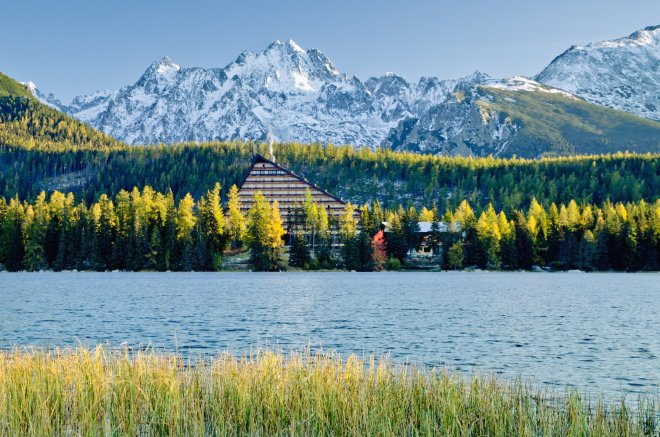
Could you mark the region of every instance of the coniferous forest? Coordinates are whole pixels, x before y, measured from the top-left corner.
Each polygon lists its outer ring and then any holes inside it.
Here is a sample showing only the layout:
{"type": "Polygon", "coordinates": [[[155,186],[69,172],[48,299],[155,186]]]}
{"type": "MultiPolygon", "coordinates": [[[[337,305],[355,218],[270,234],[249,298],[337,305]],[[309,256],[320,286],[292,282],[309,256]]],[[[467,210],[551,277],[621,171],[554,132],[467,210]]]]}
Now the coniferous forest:
{"type": "Polygon", "coordinates": [[[138,270],[219,270],[224,254],[244,246],[250,249],[251,267],[257,270],[278,270],[285,267],[282,250],[285,240],[291,241],[289,265],[303,268],[342,268],[361,271],[379,270],[404,264],[410,250],[420,247],[419,221],[435,222],[427,242],[441,257],[441,267],[457,270],[467,266],[492,269],[531,269],[534,265],[563,269],[604,270],[657,270],[660,266],[660,202],[605,203],[601,206],[579,205],[574,201],[545,208],[534,199],[527,210],[516,210],[509,214],[489,206],[477,215],[467,201],[440,216],[436,208],[383,210],[378,203],[362,206],[358,221],[351,203],[340,217],[331,217],[308,198],[295,212],[294,225],[285,231],[277,204],[270,204],[259,194],[253,208],[245,216],[238,207],[236,186],[231,187],[226,212],[221,203],[220,186],[216,185],[196,201],[189,194],[176,201],[171,191],[160,193],[147,186],[143,190],[121,191],[113,198],[103,195],[91,204],[77,200],[72,193],[39,194],[33,202],[0,199],[0,261],[8,270],[78,269],[101,270],[115,269],[138,270]],[[440,219],[450,224],[449,229],[441,231],[437,224],[440,219]]]}
{"type": "Polygon", "coordinates": [[[252,267],[261,270],[283,269],[282,243],[290,243],[289,265],[304,268],[344,268],[354,270],[377,270],[405,265],[407,253],[419,246],[418,221],[450,223],[450,231],[440,232],[437,223],[426,241],[441,258],[442,268],[529,269],[536,265],[560,269],[655,270],[659,268],[660,214],[660,154],[624,154],[510,159],[435,156],[319,144],[280,144],[275,147],[276,162],[360,207],[360,220],[355,222],[352,204],[341,218],[328,217],[309,201],[301,204],[293,225],[285,229],[276,206],[263,199],[245,216],[238,210],[235,186],[246,172],[253,152],[266,153],[264,144],[221,142],[130,147],[22,94],[7,85],[7,77],[0,77],[0,99],[0,263],[10,270],[70,269],[187,270],[213,270],[221,268],[223,256],[249,246],[252,267]]]}

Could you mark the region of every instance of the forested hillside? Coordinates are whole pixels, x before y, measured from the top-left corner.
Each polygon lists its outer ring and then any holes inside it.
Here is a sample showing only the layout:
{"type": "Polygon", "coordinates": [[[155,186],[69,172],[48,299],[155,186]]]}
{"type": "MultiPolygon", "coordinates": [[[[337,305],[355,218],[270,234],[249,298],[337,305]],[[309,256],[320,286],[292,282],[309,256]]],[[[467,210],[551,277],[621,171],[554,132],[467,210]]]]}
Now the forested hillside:
{"type": "Polygon", "coordinates": [[[9,77],[5,75],[0,72],[0,96],[17,96],[29,98],[33,98],[31,92],[24,86],[9,77]]]}
{"type": "Polygon", "coordinates": [[[60,150],[75,151],[81,149],[93,149],[99,151],[120,147],[121,143],[83,123],[72,118],[31,98],[12,94],[3,95],[3,90],[14,88],[6,87],[0,82],[0,143],[4,146],[15,146],[28,150],[36,149],[44,151],[51,151],[60,150]]]}
{"type": "MultiPolygon", "coordinates": [[[[660,196],[660,155],[623,154],[566,158],[547,158],[538,160],[446,157],[435,157],[385,151],[356,150],[350,147],[324,147],[317,145],[288,144],[276,146],[276,161],[338,196],[357,204],[378,200],[388,208],[411,203],[419,206],[436,204],[442,209],[456,206],[466,198],[479,210],[489,204],[508,211],[528,206],[533,196],[546,206],[553,202],[568,202],[573,199],[580,203],[600,204],[607,199],[624,202],[641,200],[654,201],[660,196]]],[[[89,202],[104,194],[114,195],[120,190],[149,185],[160,191],[172,190],[177,199],[188,193],[198,196],[218,181],[224,188],[239,183],[250,162],[253,145],[237,143],[210,143],[152,147],[147,148],[127,146],[98,150],[88,148],[71,151],[63,147],[56,151],[32,148],[0,146],[0,196],[33,199],[41,191],[72,191],[89,202]]],[[[254,147],[263,154],[267,154],[267,146],[254,147]]]]}

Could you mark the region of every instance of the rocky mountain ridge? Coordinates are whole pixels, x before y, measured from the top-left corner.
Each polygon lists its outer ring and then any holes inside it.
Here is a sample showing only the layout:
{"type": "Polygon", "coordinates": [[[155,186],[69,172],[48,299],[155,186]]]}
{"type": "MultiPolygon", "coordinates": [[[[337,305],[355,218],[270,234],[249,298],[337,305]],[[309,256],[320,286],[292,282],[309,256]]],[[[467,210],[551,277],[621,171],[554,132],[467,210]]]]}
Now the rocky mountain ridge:
{"type": "Polygon", "coordinates": [[[653,120],[660,121],[660,26],[650,26],[623,38],[588,44],[584,46],[573,46],[557,57],[541,72],[534,78],[539,82],[562,89],[578,96],[592,103],[629,112],[653,120]]]}
{"type": "MultiPolygon", "coordinates": [[[[534,80],[522,77],[495,80],[480,72],[455,80],[424,77],[414,84],[393,73],[365,80],[339,72],[330,59],[316,49],[305,50],[293,41],[276,41],[259,53],[244,52],[224,68],[183,68],[167,57],[154,62],[135,83],[114,91],[104,91],[77,97],[69,104],[62,104],[52,94],[47,95],[30,83],[29,88],[40,100],[130,144],[145,144],[234,139],[264,141],[269,134],[279,141],[334,143],[374,148],[382,145],[415,152],[472,155],[530,155],[516,146],[521,138],[548,145],[537,153],[561,153],[581,150],[599,141],[606,145],[609,140],[602,125],[578,127],[590,135],[562,135],[536,128],[537,120],[511,116],[516,109],[505,111],[492,101],[509,104],[496,96],[536,106],[540,102],[580,107],[584,111],[604,116],[598,105],[625,110],[655,119],[656,101],[660,95],[660,77],[657,73],[658,27],[644,29],[620,40],[572,48],[558,57],[534,80]],[[639,72],[615,80],[611,97],[593,77],[599,72],[594,60],[606,50],[610,59],[619,47],[623,57],[635,57],[632,68],[639,72]],[[571,65],[581,60],[584,65],[580,68],[571,65]],[[585,88],[582,81],[593,84],[592,88],[585,88]]],[[[643,149],[660,147],[654,134],[644,139],[643,149]]],[[[616,76],[616,65],[626,65],[627,59],[620,59],[611,72],[602,73],[604,77],[616,76]]],[[[614,111],[606,115],[620,121],[629,118],[614,111]]],[[[542,116],[554,118],[554,111],[541,111],[542,116]]],[[[650,133],[660,126],[651,122],[650,133]]],[[[571,129],[581,123],[570,121],[571,129]]],[[[634,123],[646,123],[634,118],[634,123]]]]}

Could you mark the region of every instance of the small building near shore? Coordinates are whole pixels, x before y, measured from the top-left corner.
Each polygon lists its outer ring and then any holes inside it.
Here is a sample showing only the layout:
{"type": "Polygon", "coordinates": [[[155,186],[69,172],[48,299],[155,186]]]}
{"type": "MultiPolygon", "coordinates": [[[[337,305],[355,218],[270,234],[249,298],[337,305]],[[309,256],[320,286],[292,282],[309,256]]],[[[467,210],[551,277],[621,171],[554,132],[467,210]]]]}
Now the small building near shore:
{"type": "MultiPolygon", "coordinates": [[[[418,234],[419,244],[417,248],[411,250],[409,254],[411,256],[430,256],[434,255],[432,250],[433,246],[432,238],[433,228],[433,222],[423,221],[418,222],[419,228],[418,234]]],[[[460,235],[461,239],[464,236],[462,232],[461,222],[451,222],[438,221],[436,231],[439,235],[440,241],[436,241],[436,245],[442,248],[444,239],[445,241],[449,235],[460,235]]],[[[384,232],[387,234],[390,230],[388,222],[383,222],[384,232]]]]}

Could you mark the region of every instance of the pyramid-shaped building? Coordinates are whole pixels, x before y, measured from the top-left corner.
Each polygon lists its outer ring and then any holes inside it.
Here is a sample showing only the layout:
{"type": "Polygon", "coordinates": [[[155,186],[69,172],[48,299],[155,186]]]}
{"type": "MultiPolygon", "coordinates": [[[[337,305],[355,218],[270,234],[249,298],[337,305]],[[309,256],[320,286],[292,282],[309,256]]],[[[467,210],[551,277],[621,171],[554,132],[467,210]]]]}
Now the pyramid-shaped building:
{"type": "Polygon", "coordinates": [[[304,201],[308,189],[310,192],[313,200],[317,205],[325,207],[329,216],[337,216],[343,212],[346,203],[342,200],[263,156],[256,154],[252,160],[251,164],[244,178],[239,187],[239,199],[242,212],[246,214],[253,204],[255,194],[260,191],[269,202],[278,201],[279,208],[285,227],[296,207],[304,201]]]}

